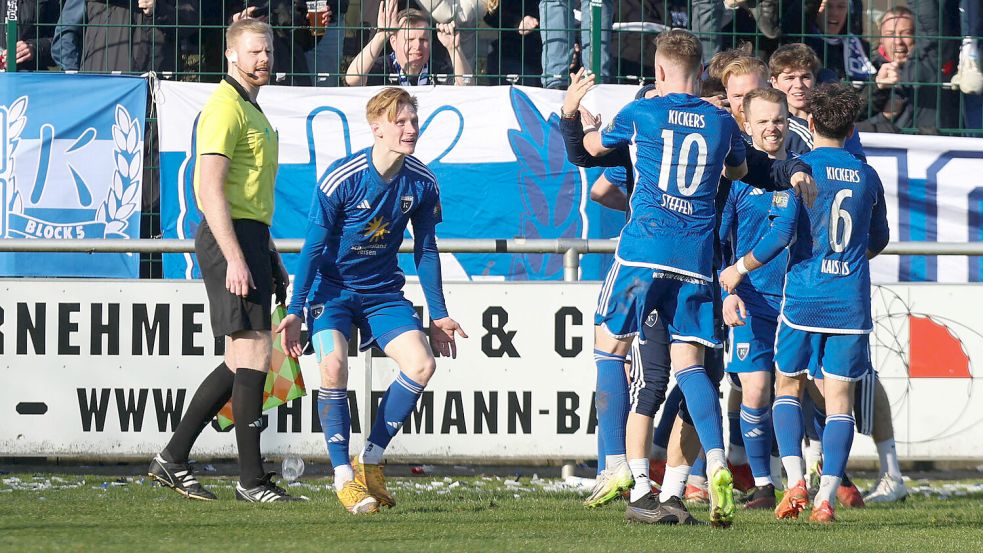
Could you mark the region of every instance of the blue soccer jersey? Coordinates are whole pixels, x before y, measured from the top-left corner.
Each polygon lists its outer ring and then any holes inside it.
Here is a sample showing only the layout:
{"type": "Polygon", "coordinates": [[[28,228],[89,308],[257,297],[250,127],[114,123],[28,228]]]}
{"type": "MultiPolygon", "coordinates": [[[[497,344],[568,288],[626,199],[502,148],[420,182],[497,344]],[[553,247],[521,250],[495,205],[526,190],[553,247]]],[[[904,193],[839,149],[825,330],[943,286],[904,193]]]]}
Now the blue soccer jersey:
{"type": "Polygon", "coordinates": [[[708,281],[712,280],[716,209],[715,198],[723,165],[740,166],[746,159],[746,145],[736,124],[730,114],[696,97],[685,94],[669,94],[661,97],[639,100],[625,106],[601,133],[601,142],[607,149],[623,145],[633,146],[637,183],[630,199],[631,217],[621,234],[616,256],[623,264],[660,269],[708,281]]]}
{"type": "Polygon", "coordinates": [[[811,209],[801,205],[792,195],[788,195],[785,209],[798,204],[795,241],[791,247],[781,315],[784,322],[794,329],[816,332],[846,334],[868,333],[872,330],[870,277],[867,250],[877,253],[887,244],[889,232],[882,184],[876,172],[844,149],[823,147],[802,156],[802,160],[811,166],[817,183],[818,196],[811,209]]]}
{"type": "Polygon", "coordinates": [[[441,208],[436,178],[423,163],[411,156],[407,156],[399,173],[387,184],[371,163],[371,147],[333,163],[315,191],[309,214],[308,233],[298,267],[289,313],[300,315],[307,302],[316,303],[324,300],[322,296],[332,289],[368,293],[397,293],[405,283],[405,278],[398,265],[398,251],[408,224],[413,223],[417,264],[427,263],[429,271],[421,271],[420,278],[433,319],[447,316],[439,281],[439,264],[434,236],[436,224],[441,221],[441,208]]]}
{"type": "MultiPolygon", "coordinates": [[[[786,192],[767,192],[749,185],[741,181],[734,181],[721,215],[722,219],[720,233],[721,244],[726,256],[733,254],[733,259],[737,259],[752,251],[770,228],[770,214],[775,196],[782,198],[788,196],[786,192]]],[[[757,317],[762,317],[777,321],[781,304],[782,292],[787,264],[787,252],[783,249],[775,258],[749,274],[742,280],[737,289],[737,294],[745,303],[750,315],[757,317]]]]}

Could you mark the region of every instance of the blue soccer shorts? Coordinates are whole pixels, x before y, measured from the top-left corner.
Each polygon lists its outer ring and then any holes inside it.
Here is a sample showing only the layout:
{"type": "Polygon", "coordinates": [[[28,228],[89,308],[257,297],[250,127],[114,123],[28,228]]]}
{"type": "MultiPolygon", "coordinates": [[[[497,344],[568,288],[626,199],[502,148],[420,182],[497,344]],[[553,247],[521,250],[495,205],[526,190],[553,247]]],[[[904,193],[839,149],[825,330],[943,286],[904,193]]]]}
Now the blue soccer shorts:
{"type": "Polygon", "coordinates": [[[358,328],[360,339],[359,349],[363,351],[374,345],[383,351],[394,338],[404,333],[415,330],[423,331],[422,322],[412,304],[406,299],[401,291],[389,293],[365,293],[335,288],[317,291],[316,300],[307,307],[307,323],[313,346],[318,359],[333,348],[330,330],[340,331],[350,341],[353,326],[358,328]]]}
{"type": "Polygon", "coordinates": [[[838,334],[807,331],[791,327],[783,319],[779,324],[776,340],[774,357],[776,369],[787,376],[795,376],[806,372],[815,378],[831,378],[848,381],[856,381],[861,379],[872,370],[868,334],[838,334]]]}
{"type": "Polygon", "coordinates": [[[746,319],[744,326],[731,327],[729,360],[726,371],[730,373],[772,372],[774,365],[775,340],[778,323],[777,318],[757,316],[749,314],[746,319]]]}
{"type": "Polygon", "coordinates": [[[664,321],[672,342],[687,342],[698,343],[711,348],[720,348],[721,344],[714,331],[713,294],[710,283],[684,275],[641,267],[624,265],[616,260],[612,266],[602,287],[595,316],[595,325],[603,327],[608,333],[617,338],[624,338],[637,335],[642,327],[644,321],[654,309],[664,321]]]}

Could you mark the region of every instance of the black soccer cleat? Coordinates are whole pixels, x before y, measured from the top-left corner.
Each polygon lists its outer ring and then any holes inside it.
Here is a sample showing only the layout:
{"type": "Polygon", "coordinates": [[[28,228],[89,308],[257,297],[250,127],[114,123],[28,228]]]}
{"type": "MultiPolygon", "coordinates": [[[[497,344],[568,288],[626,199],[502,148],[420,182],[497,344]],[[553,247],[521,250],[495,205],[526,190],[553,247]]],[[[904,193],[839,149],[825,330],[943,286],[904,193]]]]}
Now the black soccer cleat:
{"type": "Polygon", "coordinates": [[[257,503],[278,502],[287,502],[308,501],[308,498],[303,496],[291,496],[282,488],[273,483],[272,479],[275,474],[271,472],[266,474],[260,481],[259,485],[255,487],[247,489],[242,486],[241,483],[237,483],[235,494],[237,500],[257,503]]]}
{"type": "Polygon", "coordinates": [[[764,486],[758,486],[752,489],[743,506],[748,509],[765,509],[774,510],[776,506],[776,496],[775,487],[772,483],[764,486]]]}
{"type": "Polygon", "coordinates": [[[638,522],[652,524],[676,524],[680,521],[674,514],[662,508],[657,495],[651,492],[637,500],[629,503],[626,509],[626,520],[633,522],[638,522]]]}
{"type": "Polygon", "coordinates": [[[701,521],[692,516],[679,497],[671,496],[668,500],[661,502],[661,508],[666,512],[672,515],[678,520],[679,524],[705,526],[709,523],[701,521]]]}
{"type": "Polygon", "coordinates": [[[212,501],[218,498],[213,493],[206,489],[197,481],[189,464],[185,463],[173,463],[165,461],[159,453],[151,462],[148,471],[148,475],[161,485],[174,490],[180,494],[190,499],[206,501],[212,501]]]}

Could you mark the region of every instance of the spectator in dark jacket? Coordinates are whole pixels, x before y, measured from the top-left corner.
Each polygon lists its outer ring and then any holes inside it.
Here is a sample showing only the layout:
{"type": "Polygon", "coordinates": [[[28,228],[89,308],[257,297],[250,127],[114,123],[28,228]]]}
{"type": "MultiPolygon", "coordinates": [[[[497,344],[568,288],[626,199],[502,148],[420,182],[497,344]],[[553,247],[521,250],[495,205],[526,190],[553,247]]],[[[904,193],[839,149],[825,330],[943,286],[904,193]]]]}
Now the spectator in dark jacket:
{"type": "Polygon", "coordinates": [[[503,76],[514,75],[518,76],[515,84],[530,86],[539,86],[542,69],[541,61],[542,43],[541,34],[535,30],[539,25],[539,12],[538,3],[531,0],[502,0],[496,10],[488,12],[483,19],[490,28],[502,30],[496,32],[498,38],[492,41],[487,58],[486,72],[490,77],[490,84],[504,84],[511,82],[503,76]]]}
{"type": "MultiPolygon", "coordinates": [[[[0,69],[6,69],[8,60],[13,58],[18,70],[45,70],[54,65],[51,55],[51,47],[54,25],[58,20],[59,6],[58,0],[17,0],[17,36],[15,52],[6,52],[7,42],[6,25],[0,31],[0,46],[3,50],[0,60],[0,69]]],[[[0,9],[7,13],[8,0],[0,0],[0,9]]]]}
{"type": "Polygon", "coordinates": [[[271,83],[286,85],[311,86],[313,81],[305,53],[314,47],[315,43],[308,24],[307,13],[307,4],[305,0],[255,0],[247,2],[243,0],[226,0],[227,13],[234,12],[232,23],[244,17],[252,17],[268,22],[273,28],[273,47],[275,52],[271,83]]]}
{"type": "Polygon", "coordinates": [[[176,71],[179,67],[179,53],[177,49],[177,25],[198,25],[198,3],[186,0],[87,0],[85,13],[86,25],[83,35],[80,69],[85,72],[107,72],[118,71],[135,73],[176,71]]]}

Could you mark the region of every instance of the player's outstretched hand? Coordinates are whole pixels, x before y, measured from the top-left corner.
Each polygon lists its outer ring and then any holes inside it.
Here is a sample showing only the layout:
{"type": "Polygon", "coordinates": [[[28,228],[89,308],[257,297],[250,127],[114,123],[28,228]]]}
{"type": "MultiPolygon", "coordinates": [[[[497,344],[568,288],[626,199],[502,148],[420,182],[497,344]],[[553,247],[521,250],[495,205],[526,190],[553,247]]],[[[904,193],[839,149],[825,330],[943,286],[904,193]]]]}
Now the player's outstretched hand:
{"type": "Polygon", "coordinates": [[[738,272],[736,265],[732,265],[723,270],[720,276],[720,285],[727,293],[734,293],[735,289],[743,279],[743,275],[738,272]]]}
{"type": "Polygon", "coordinates": [[[726,325],[731,327],[740,326],[744,326],[747,315],[746,312],[746,307],[742,299],[735,294],[730,294],[724,299],[722,308],[724,321],[726,325]]]}
{"type": "Polygon", "coordinates": [[[817,190],[816,183],[812,175],[804,172],[797,172],[791,176],[790,182],[798,197],[802,200],[806,207],[811,208],[817,196],[817,190]]]}
{"type": "Polygon", "coordinates": [[[245,261],[241,259],[228,262],[227,267],[226,286],[229,292],[241,297],[247,297],[251,290],[256,288],[249,269],[245,261]]]}
{"type": "Polygon", "coordinates": [[[455,339],[455,333],[460,335],[463,338],[468,338],[462,327],[450,317],[446,317],[438,320],[433,320],[430,327],[431,343],[433,348],[438,356],[456,358],[457,351],[455,339]]]}
{"type": "Polygon", "coordinates": [[[571,81],[565,95],[562,109],[563,113],[570,114],[574,114],[580,106],[580,103],[589,90],[593,88],[594,84],[593,76],[586,68],[582,67],[575,73],[571,73],[570,76],[571,81]]]}
{"type": "Polygon", "coordinates": [[[296,314],[289,314],[283,319],[274,331],[280,333],[282,349],[287,355],[296,359],[302,355],[303,349],[300,342],[301,326],[301,320],[296,314]]]}

